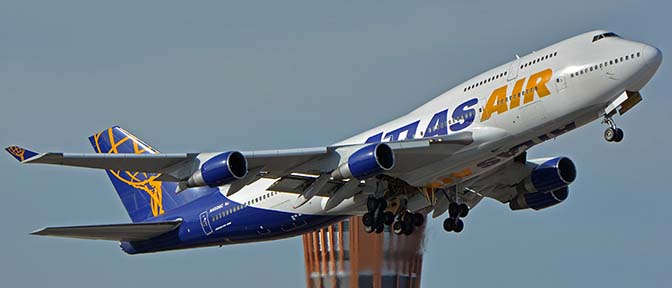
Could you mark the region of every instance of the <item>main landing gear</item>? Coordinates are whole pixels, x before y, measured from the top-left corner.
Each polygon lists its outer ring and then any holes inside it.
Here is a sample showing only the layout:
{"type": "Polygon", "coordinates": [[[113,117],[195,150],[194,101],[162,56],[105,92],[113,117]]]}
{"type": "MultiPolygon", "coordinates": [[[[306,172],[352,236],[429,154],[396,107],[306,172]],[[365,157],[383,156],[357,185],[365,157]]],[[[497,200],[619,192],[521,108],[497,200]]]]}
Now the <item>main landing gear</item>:
{"type": "Polygon", "coordinates": [[[424,222],[424,215],[417,213],[412,213],[402,208],[400,214],[396,215],[390,211],[384,211],[387,207],[387,200],[380,198],[369,197],[367,200],[367,208],[368,212],[363,215],[362,221],[367,233],[383,233],[385,225],[391,226],[395,234],[400,235],[402,234],[407,235],[411,235],[415,227],[421,226],[424,222]]]}
{"type": "Polygon", "coordinates": [[[463,221],[459,218],[465,218],[468,214],[469,208],[465,203],[459,204],[455,202],[449,203],[449,218],[445,219],[443,225],[444,229],[448,232],[455,231],[453,232],[459,233],[463,230],[464,226],[463,221]]]}
{"type": "Polygon", "coordinates": [[[604,120],[601,122],[609,125],[609,127],[605,130],[604,135],[605,140],[609,142],[619,142],[623,139],[624,135],[623,130],[617,127],[615,123],[611,117],[605,116],[604,120]]]}
{"type": "Polygon", "coordinates": [[[407,236],[412,234],[415,228],[423,225],[425,220],[423,214],[419,213],[412,213],[405,210],[396,217],[396,219],[392,225],[393,231],[396,235],[407,235],[407,236]]]}

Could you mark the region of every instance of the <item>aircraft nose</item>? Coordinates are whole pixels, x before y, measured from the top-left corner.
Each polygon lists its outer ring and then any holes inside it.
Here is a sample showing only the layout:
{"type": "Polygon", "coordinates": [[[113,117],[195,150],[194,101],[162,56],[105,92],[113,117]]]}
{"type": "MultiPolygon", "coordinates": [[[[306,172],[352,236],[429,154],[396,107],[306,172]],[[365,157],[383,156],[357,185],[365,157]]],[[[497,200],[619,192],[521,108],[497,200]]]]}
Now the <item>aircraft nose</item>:
{"type": "Polygon", "coordinates": [[[644,45],[643,51],[643,55],[645,59],[647,67],[654,70],[656,70],[661,65],[662,61],[662,52],[657,48],[653,46],[649,45],[644,45]]]}

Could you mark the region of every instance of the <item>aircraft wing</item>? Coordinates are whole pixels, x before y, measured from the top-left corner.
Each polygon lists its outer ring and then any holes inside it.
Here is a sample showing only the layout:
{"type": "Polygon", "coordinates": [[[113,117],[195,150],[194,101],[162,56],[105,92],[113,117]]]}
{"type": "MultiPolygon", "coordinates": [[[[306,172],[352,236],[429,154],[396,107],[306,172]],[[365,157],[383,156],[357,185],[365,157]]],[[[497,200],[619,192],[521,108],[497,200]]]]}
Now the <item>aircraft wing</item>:
{"type": "MultiPolygon", "coordinates": [[[[11,146],[5,149],[23,164],[49,164],[101,169],[166,174],[162,176],[160,180],[167,181],[181,181],[189,177],[199,166],[203,160],[220,153],[171,153],[167,154],[99,153],[63,153],[59,152],[39,153],[15,146],[11,146]]],[[[339,151],[343,149],[350,149],[371,144],[361,144],[308,148],[255,151],[245,151],[241,152],[246,158],[249,170],[268,178],[276,178],[286,176],[293,173],[316,174],[329,172],[335,169],[342,160],[339,151]]],[[[463,132],[439,137],[418,139],[386,143],[395,152],[395,167],[388,172],[392,174],[402,173],[426,165],[451,154],[473,142],[470,132],[463,132]]]]}
{"type": "Polygon", "coordinates": [[[132,241],[147,240],[171,231],[177,228],[181,225],[182,221],[178,220],[176,221],[141,223],[119,224],[81,226],[61,227],[49,227],[41,229],[31,233],[32,235],[49,236],[84,239],[99,240],[132,241]]]}

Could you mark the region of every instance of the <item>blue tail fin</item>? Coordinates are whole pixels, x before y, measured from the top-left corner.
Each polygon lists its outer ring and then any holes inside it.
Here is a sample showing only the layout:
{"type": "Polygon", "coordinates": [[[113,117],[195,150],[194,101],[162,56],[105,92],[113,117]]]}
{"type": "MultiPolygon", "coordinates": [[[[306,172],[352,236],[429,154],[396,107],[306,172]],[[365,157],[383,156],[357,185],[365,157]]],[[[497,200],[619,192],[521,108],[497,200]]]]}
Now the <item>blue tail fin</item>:
{"type": "MultiPolygon", "coordinates": [[[[186,191],[176,195],[174,192],[177,187],[176,183],[156,181],[160,174],[107,170],[108,175],[130,217],[133,222],[141,222],[161,215],[172,209],[179,207],[209,192],[196,189],[192,191],[186,191]]],[[[96,153],[115,153],[155,154],[159,152],[122,128],[116,126],[104,130],[88,138],[96,153]]]]}

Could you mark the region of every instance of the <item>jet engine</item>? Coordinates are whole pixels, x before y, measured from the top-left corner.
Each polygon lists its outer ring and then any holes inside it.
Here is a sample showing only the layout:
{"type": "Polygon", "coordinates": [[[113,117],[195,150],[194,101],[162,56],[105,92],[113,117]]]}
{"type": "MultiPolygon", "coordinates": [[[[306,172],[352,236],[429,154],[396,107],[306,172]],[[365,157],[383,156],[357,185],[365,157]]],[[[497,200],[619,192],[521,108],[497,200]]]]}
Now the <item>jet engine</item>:
{"type": "Polygon", "coordinates": [[[237,151],[229,151],[214,156],[204,162],[199,168],[187,181],[187,187],[199,187],[204,186],[215,187],[228,184],[236,180],[244,178],[248,172],[247,161],[243,154],[237,151]]]}
{"type": "Polygon", "coordinates": [[[517,190],[522,194],[529,193],[555,191],[561,188],[566,187],[574,181],[576,177],[576,169],[574,164],[569,158],[563,157],[556,157],[556,158],[537,160],[538,161],[532,160],[528,163],[532,165],[536,165],[532,170],[529,176],[527,177],[517,185],[517,190]]]}
{"type": "Polygon", "coordinates": [[[569,190],[568,187],[565,187],[549,192],[522,193],[508,203],[511,210],[518,210],[530,208],[535,210],[539,210],[547,208],[558,204],[567,199],[569,190]]]}
{"type": "Polygon", "coordinates": [[[332,172],[331,176],[336,180],[356,178],[356,179],[363,180],[389,170],[393,168],[395,161],[393,150],[385,143],[375,143],[363,147],[348,156],[347,161],[339,165],[339,167],[332,172]]]}

